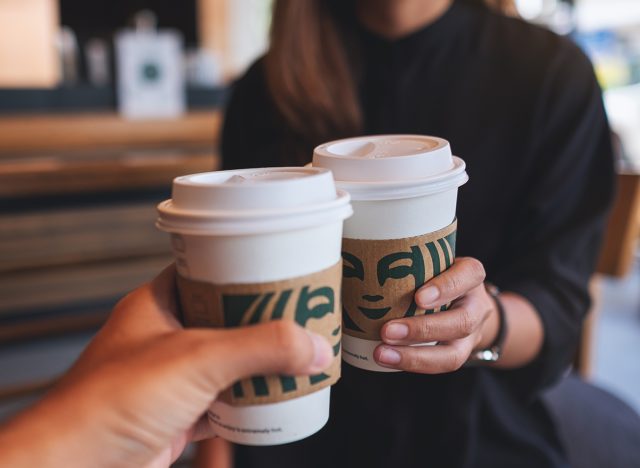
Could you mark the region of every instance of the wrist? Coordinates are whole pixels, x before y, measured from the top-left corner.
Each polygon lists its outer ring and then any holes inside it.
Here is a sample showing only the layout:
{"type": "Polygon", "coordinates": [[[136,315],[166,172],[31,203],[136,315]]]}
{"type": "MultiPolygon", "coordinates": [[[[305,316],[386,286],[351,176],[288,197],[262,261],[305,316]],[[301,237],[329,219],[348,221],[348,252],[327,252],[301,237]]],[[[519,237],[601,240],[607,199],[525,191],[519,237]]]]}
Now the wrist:
{"type": "Polygon", "coordinates": [[[498,336],[500,325],[500,316],[494,299],[490,297],[491,308],[487,317],[484,321],[481,327],[481,337],[475,349],[487,349],[494,343],[498,336]]]}
{"type": "Polygon", "coordinates": [[[490,283],[485,283],[486,293],[493,299],[494,309],[493,319],[492,317],[491,310],[485,322],[489,322],[485,326],[485,337],[482,336],[475,351],[470,355],[470,362],[496,363],[502,356],[506,339],[507,329],[506,311],[500,296],[500,292],[498,288],[490,283]],[[493,337],[492,341],[488,340],[493,337]]]}

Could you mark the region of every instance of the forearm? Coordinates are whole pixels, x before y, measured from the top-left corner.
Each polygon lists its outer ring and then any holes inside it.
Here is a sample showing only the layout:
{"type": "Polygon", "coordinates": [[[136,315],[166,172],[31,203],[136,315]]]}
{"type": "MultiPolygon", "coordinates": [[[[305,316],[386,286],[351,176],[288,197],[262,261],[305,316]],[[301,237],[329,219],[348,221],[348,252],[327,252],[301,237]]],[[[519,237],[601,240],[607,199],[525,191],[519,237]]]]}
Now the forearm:
{"type": "MultiPolygon", "coordinates": [[[[539,315],[529,301],[518,294],[504,291],[499,295],[505,310],[505,317],[507,324],[507,332],[500,359],[491,366],[508,369],[521,367],[532,361],[541,350],[544,339],[544,331],[542,322],[539,315]]],[[[485,349],[489,347],[498,333],[499,317],[496,309],[492,311],[483,326],[482,339],[477,349],[485,349]]]]}
{"type": "Polygon", "coordinates": [[[68,435],[65,428],[61,427],[50,419],[50,415],[36,407],[27,411],[0,428],[0,465],[19,468],[36,466],[44,468],[59,466],[73,462],[65,457],[65,452],[70,453],[68,435]]]}
{"type": "Polygon", "coordinates": [[[97,454],[102,451],[96,444],[98,438],[94,436],[99,428],[96,422],[91,422],[84,408],[82,399],[64,395],[55,395],[47,397],[0,428],[0,466],[23,467],[56,468],[62,466],[105,466],[99,462],[97,454]]]}

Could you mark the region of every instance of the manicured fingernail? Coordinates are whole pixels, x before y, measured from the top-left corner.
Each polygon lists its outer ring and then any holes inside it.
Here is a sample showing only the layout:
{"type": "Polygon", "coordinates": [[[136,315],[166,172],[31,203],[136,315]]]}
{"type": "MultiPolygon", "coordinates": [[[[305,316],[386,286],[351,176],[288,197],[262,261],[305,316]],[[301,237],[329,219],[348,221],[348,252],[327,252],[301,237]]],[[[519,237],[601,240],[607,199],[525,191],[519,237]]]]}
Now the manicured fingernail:
{"type": "Polygon", "coordinates": [[[440,292],[438,288],[434,286],[429,286],[419,290],[417,294],[417,301],[423,305],[429,305],[434,303],[440,296],[440,292]]]}
{"type": "Polygon", "coordinates": [[[379,355],[379,362],[386,364],[394,365],[400,363],[401,359],[401,355],[395,350],[391,348],[385,347],[381,347],[379,355]]]}
{"type": "Polygon", "coordinates": [[[389,323],[385,328],[385,337],[389,339],[396,340],[402,339],[407,337],[409,333],[409,329],[408,326],[402,323],[389,323]]]}
{"type": "Polygon", "coordinates": [[[319,372],[324,370],[329,366],[333,359],[333,353],[330,344],[324,337],[312,332],[307,332],[313,344],[314,352],[314,357],[311,366],[310,372],[319,372]]]}

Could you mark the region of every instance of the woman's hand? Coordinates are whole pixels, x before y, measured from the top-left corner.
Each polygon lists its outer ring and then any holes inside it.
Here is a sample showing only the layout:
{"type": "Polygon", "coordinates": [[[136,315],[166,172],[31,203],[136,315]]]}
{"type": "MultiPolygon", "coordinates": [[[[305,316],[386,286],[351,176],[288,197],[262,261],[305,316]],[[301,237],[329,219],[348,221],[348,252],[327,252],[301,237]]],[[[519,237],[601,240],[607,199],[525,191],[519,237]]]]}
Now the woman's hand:
{"type": "Polygon", "coordinates": [[[176,318],[175,273],[171,266],[151,283],[136,290],[120,302],[105,325],[75,365],[55,389],[40,402],[0,430],[0,465],[16,467],[84,466],[167,467],[181,452],[188,441],[214,436],[203,415],[219,393],[237,380],[255,374],[307,375],[321,372],[331,363],[333,356],[329,343],[320,336],[309,334],[292,322],[281,321],[233,330],[183,329],[176,318]]]}
{"type": "Polygon", "coordinates": [[[377,348],[374,354],[376,361],[381,365],[411,372],[433,374],[451,372],[460,368],[468,359],[472,351],[488,347],[497,333],[497,315],[494,302],[487,292],[484,285],[485,273],[483,265],[475,258],[458,258],[449,269],[429,281],[416,292],[415,299],[419,307],[426,309],[433,309],[451,302],[449,310],[429,315],[393,320],[384,325],[381,332],[381,338],[384,343],[377,348]],[[438,341],[438,346],[410,346],[438,341]]]}

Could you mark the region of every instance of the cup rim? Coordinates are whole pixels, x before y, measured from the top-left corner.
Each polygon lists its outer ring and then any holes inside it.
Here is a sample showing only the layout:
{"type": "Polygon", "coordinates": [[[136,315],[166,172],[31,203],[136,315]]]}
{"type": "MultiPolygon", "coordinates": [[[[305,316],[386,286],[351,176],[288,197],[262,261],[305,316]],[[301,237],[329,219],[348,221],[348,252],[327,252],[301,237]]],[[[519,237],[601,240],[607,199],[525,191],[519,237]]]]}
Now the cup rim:
{"type": "MultiPolygon", "coordinates": [[[[330,148],[337,145],[349,142],[355,142],[359,141],[372,142],[378,140],[390,139],[399,140],[427,140],[437,142],[436,146],[425,151],[425,153],[441,153],[451,155],[451,148],[448,140],[436,136],[416,134],[378,134],[374,135],[366,135],[349,138],[338,139],[323,143],[317,146],[314,150],[314,155],[316,154],[325,157],[335,158],[341,160],[361,160],[362,158],[358,156],[353,156],[339,155],[331,151],[330,148]]],[[[397,155],[390,158],[384,158],[387,160],[396,160],[411,159],[416,157],[418,153],[413,154],[397,155]]]]}
{"type": "MultiPolygon", "coordinates": [[[[299,167],[293,166],[285,166],[281,167],[250,168],[240,169],[234,169],[214,171],[207,171],[175,177],[172,184],[191,187],[201,187],[206,188],[211,182],[202,181],[198,180],[214,174],[218,176],[226,175],[230,174],[241,175],[245,173],[254,173],[258,171],[262,171],[266,173],[273,172],[288,172],[307,173],[315,175],[321,175],[331,171],[323,167],[303,166],[299,167]]],[[[296,179],[274,179],[262,181],[261,184],[276,185],[290,185],[297,182],[304,182],[304,178],[296,179]]],[[[232,187],[236,190],[251,190],[254,186],[239,184],[232,187]]]]}
{"type": "Polygon", "coordinates": [[[282,209],[264,210],[244,210],[240,211],[220,210],[188,210],[175,208],[171,199],[158,203],[157,210],[159,214],[155,225],[162,231],[190,235],[222,236],[239,235],[253,235],[310,228],[333,222],[341,222],[352,215],[353,211],[350,202],[350,194],[344,190],[336,189],[336,198],[331,201],[282,209]]]}
{"type": "Polygon", "coordinates": [[[401,181],[361,181],[339,180],[335,181],[338,188],[349,192],[353,201],[366,201],[403,199],[431,195],[459,187],[465,184],[469,179],[466,169],[466,164],[460,157],[454,156],[452,158],[454,165],[449,171],[424,178],[412,179],[401,181]]]}

